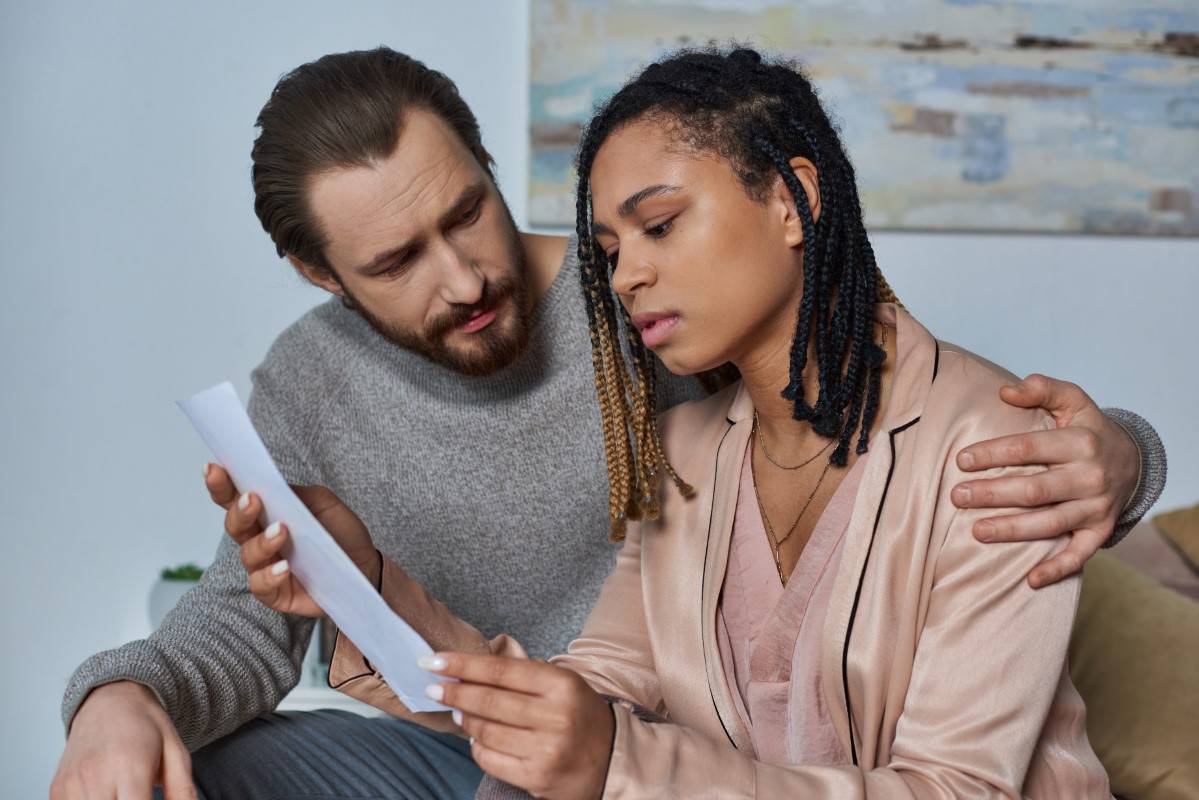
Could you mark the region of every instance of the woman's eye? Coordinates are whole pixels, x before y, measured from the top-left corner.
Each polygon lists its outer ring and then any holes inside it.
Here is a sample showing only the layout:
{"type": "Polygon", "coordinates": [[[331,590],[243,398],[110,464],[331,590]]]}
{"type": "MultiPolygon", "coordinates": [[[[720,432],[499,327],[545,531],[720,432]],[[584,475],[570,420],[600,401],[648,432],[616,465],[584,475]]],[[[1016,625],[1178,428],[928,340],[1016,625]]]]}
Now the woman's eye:
{"type": "Polygon", "coordinates": [[[645,228],[645,234],[652,238],[661,238],[669,232],[673,223],[673,218],[653,226],[645,228]]]}

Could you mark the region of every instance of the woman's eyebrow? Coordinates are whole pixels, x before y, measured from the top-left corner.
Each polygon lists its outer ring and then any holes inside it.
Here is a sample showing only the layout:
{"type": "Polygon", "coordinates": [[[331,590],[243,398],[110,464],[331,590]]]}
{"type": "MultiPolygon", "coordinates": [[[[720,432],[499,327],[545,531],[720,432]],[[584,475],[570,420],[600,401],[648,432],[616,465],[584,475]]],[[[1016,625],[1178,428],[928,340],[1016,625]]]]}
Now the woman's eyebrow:
{"type": "Polygon", "coordinates": [[[674,185],[656,184],[639,190],[624,200],[617,209],[618,215],[623,218],[633,213],[641,202],[647,199],[677,192],[681,187],[674,185]]]}

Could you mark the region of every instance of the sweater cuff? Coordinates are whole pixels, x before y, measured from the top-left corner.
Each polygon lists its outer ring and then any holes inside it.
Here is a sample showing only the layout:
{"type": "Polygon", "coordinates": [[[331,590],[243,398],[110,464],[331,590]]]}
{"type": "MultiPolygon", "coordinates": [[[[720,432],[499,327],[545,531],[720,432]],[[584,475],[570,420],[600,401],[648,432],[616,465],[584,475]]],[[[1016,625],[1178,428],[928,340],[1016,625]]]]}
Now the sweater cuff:
{"type": "Polygon", "coordinates": [[[1158,500],[1164,489],[1167,475],[1167,458],[1165,449],[1155,429],[1145,420],[1133,412],[1117,408],[1105,408],[1103,413],[1127,432],[1136,445],[1140,455],[1140,471],[1137,487],[1121,514],[1111,535],[1102,547],[1108,548],[1118,544],[1132,528],[1136,526],[1158,500]]]}

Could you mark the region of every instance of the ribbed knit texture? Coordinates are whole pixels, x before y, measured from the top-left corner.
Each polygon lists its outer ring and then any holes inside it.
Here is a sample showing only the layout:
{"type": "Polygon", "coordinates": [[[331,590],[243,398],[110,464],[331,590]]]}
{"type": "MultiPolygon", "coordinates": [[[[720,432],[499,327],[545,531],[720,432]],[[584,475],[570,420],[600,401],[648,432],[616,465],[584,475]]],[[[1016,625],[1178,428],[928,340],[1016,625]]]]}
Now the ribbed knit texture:
{"type": "MultiPolygon", "coordinates": [[[[248,412],[288,481],[327,485],[364,520],[381,552],[395,560],[456,613],[489,636],[510,632],[537,658],[562,652],[579,630],[613,564],[616,546],[608,543],[607,479],[586,320],[572,239],[561,272],[537,307],[532,346],[517,362],[496,375],[483,378],[461,376],[387,342],[360,317],[334,299],[314,309],[284,332],[255,372],[248,412]]],[[[232,541],[224,535],[214,563],[151,637],[91,657],[74,673],[61,709],[67,724],[91,687],[125,678],[143,683],[157,694],[189,748],[195,748],[272,709],[295,684],[313,623],[268,610],[247,593],[245,572],[232,541]]],[[[664,374],[660,383],[663,406],[702,395],[697,382],[664,374]]]]}

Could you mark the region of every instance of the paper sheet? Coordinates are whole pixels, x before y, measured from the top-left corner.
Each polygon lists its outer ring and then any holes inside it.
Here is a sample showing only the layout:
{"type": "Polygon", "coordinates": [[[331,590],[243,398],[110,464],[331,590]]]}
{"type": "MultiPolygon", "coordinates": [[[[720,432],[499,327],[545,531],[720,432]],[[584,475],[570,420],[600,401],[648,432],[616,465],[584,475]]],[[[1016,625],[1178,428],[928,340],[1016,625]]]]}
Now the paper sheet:
{"type": "Polygon", "coordinates": [[[441,711],[446,707],[426,697],[423,688],[436,679],[414,664],[419,657],[433,652],[424,639],[390,609],[372,585],[288,486],[253,426],[232,385],[225,382],[178,403],[218,461],[229,472],[239,491],[256,493],[263,503],[268,524],[279,521],[288,527],[292,550],[287,555],[291,570],[322,609],[357,646],[408,708],[414,711],[441,711]]]}

